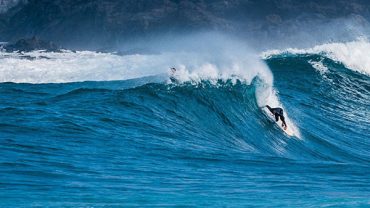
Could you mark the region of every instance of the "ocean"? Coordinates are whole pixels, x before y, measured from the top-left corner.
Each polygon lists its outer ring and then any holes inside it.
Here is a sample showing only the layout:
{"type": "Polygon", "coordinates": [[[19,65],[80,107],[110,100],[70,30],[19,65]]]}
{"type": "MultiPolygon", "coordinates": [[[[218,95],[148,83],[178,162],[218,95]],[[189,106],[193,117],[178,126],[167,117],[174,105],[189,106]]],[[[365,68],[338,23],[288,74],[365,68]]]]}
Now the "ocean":
{"type": "Polygon", "coordinates": [[[247,54],[240,54],[236,57],[220,54],[225,58],[183,54],[119,55],[84,51],[55,53],[38,51],[20,54],[0,52],[0,207],[228,207],[247,207],[251,206],[272,207],[370,207],[370,64],[368,54],[370,43],[363,40],[350,42],[324,44],[306,49],[291,49],[264,51],[251,61],[247,54]],[[284,108],[288,126],[294,133],[293,137],[288,135],[273,121],[268,118],[261,108],[266,104],[284,108]],[[172,61],[178,70],[172,75],[169,70],[172,61]]]}

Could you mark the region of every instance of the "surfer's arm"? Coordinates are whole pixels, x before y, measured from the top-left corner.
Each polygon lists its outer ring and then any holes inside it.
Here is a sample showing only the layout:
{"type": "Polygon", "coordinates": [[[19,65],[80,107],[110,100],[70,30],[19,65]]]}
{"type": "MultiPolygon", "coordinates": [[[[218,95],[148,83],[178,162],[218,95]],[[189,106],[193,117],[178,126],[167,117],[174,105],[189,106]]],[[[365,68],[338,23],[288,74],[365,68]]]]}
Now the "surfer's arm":
{"type": "Polygon", "coordinates": [[[273,113],[272,108],[268,105],[264,106],[267,107],[271,113],[273,113]]]}

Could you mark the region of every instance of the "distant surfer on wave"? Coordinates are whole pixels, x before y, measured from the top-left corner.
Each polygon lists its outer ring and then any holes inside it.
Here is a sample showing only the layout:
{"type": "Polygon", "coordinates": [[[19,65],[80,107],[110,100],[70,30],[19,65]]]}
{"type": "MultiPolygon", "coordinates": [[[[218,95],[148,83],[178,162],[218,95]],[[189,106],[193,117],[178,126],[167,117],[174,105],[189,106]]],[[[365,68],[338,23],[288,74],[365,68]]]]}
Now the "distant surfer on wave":
{"type": "Polygon", "coordinates": [[[275,116],[276,122],[279,120],[279,116],[282,122],[282,126],[286,131],[287,127],[284,116],[283,115],[283,109],[281,108],[272,108],[268,105],[264,106],[267,107],[271,113],[275,116]]]}

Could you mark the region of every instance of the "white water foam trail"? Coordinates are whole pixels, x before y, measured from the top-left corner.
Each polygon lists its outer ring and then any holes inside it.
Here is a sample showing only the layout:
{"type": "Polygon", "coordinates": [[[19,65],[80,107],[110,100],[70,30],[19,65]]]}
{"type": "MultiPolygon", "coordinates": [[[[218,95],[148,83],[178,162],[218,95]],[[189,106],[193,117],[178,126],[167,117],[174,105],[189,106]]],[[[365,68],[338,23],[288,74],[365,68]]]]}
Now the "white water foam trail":
{"type": "MultiPolygon", "coordinates": [[[[273,120],[276,119],[271,114],[267,108],[266,109],[265,105],[268,105],[274,108],[275,107],[280,107],[284,109],[284,116],[288,127],[285,131],[289,136],[294,136],[300,139],[302,138],[299,129],[295,124],[291,118],[289,117],[287,112],[289,109],[284,108],[284,106],[277,96],[277,92],[275,90],[271,85],[264,83],[263,84],[257,87],[256,90],[256,95],[258,106],[261,107],[264,112],[273,120]]],[[[283,127],[279,126],[279,128],[283,129],[283,127]]]]}
{"type": "Polygon", "coordinates": [[[353,70],[366,75],[370,76],[370,56],[368,55],[370,50],[370,42],[364,39],[360,39],[358,40],[349,42],[341,43],[329,43],[316,46],[312,48],[304,49],[290,48],[283,50],[272,50],[262,53],[262,57],[266,59],[267,58],[277,55],[286,54],[320,54],[325,56],[335,61],[341,62],[346,68],[353,70]]]}

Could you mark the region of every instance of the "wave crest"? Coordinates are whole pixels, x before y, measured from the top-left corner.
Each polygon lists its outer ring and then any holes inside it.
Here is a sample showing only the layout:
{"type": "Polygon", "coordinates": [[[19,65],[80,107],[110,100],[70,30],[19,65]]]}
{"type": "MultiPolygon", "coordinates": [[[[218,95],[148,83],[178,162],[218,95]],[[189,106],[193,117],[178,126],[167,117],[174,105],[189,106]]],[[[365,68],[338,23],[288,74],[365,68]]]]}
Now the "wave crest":
{"type": "MultiPolygon", "coordinates": [[[[340,43],[329,43],[315,46],[315,47],[305,49],[291,48],[286,49],[282,50],[271,50],[261,53],[262,58],[267,59],[276,56],[303,55],[308,54],[317,54],[329,58],[333,60],[341,63],[347,68],[360,73],[370,76],[370,58],[367,53],[370,51],[370,42],[365,39],[360,39],[355,41],[340,43]]],[[[318,65],[316,63],[312,63],[314,67],[318,65]]]]}

